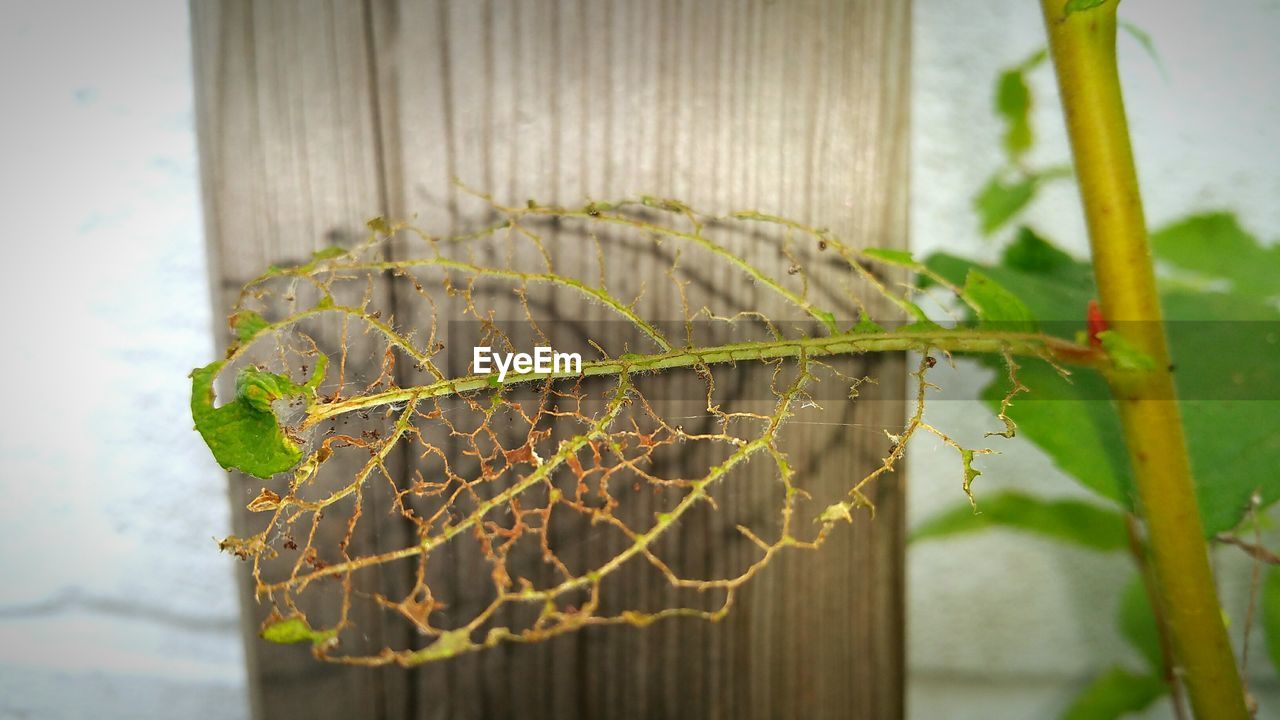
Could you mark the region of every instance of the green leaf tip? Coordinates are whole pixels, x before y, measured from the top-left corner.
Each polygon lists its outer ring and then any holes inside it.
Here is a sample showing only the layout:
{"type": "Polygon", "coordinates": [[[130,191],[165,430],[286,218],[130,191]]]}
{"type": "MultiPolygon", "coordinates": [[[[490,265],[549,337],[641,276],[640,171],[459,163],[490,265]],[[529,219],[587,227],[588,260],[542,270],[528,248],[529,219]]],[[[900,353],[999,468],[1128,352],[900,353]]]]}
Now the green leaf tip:
{"type": "Polygon", "coordinates": [[[884,333],[885,329],[882,326],[870,319],[865,310],[860,310],[858,322],[851,328],[850,332],[861,334],[869,334],[884,333]]]}
{"type": "Polygon", "coordinates": [[[444,632],[433,642],[412,655],[409,664],[416,664],[453,657],[473,649],[477,646],[471,639],[469,628],[463,627],[457,629],[444,632]]]}
{"type": "Polygon", "coordinates": [[[1111,359],[1116,369],[1124,371],[1144,371],[1156,369],[1155,362],[1151,357],[1134,346],[1120,334],[1112,330],[1097,332],[1096,336],[1102,344],[1103,348],[1111,359]]]}
{"type": "Polygon", "coordinates": [[[1169,690],[1162,679],[1151,675],[1135,673],[1116,666],[1095,678],[1060,716],[1060,720],[1114,720],[1143,710],[1169,690]]]}
{"type": "Polygon", "coordinates": [[[378,216],[366,220],[366,227],[371,231],[383,235],[391,235],[393,231],[389,222],[385,217],[378,216]]]}
{"type": "Polygon", "coordinates": [[[321,644],[337,636],[336,629],[321,631],[312,629],[304,617],[296,615],[285,618],[277,616],[268,619],[264,624],[260,632],[260,636],[267,641],[280,644],[293,644],[307,642],[314,644],[321,644]]]}
{"type": "Polygon", "coordinates": [[[1088,10],[1105,4],[1108,0],[1069,0],[1065,3],[1064,10],[1065,14],[1069,15],[1073,13],[1088,10]]]}
{"type": "Polygon", "coordinates": [[[818,522],[826,524],[841,521],[852,523],[853,519],[851,512],[852,504],[847,502],[839,502],[828,506],[820,515],[817,519],[818,522]]]}
{"type": "Polygon", "coordinates": [[[962,295],[965,300],[974,310],[981,324],[998,324],[1002,329],[1021,332],[1033,332],[1037,329],[1035,319],[1025,303],[986,274],[971,268],[967,273],[962,295]]]}
{"type": "Polygon", "coordinates": [[[229,326],[235,334],[238,341],[242,343],[247,341],[270,325],[262,316],[253,310],[241,309],[231,315],[228,320],[229,326]]]}
{"type": "Polygon", "coordinates": [[[873,248],[866,248],[861,251],[863,255],[891,264],[911,268],[917,268],[919,265],[910,252],[901,250],[871,247],[873,248]]]}
{"type": "Polygon", "coordinates": [[[322,354],[317,356],[315,369],[310,379],[303,385],[295,384],[286,376],[263,371],[253,367],[245,367],[237,374],[235,400],[215,408],[213,383],[226,361],[218,361],[192,371],[191,411],[195,426],[221,467],[238,470],[263,479],[295,467],[302,458],[301,446],[281,426],[270,405],[276,400],[304,396],[310,402],[327,369],[327,358],[322,354]]]}
{"type": "Polygon", "coordinates": [[[312,261],[320,261],[343,256],[347,254],[347,250],[338,246],[330,246],[312,252],[312,261]]]}
{"type": "Polygon", "coordinates": [[[834,332],[838,332],[836,317],[834,313],[829,311],[820,310],[816,311],[816,315],[828,329],[834,332]]]}

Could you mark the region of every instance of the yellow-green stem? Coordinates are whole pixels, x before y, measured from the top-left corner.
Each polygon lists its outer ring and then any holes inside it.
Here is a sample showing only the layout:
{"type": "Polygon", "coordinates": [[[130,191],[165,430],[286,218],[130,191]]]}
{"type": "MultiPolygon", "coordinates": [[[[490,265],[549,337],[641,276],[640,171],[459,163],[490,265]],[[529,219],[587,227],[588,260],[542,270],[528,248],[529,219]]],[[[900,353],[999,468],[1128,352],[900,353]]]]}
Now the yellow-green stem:
{"type": "Polygon", "coordinates": [[[1090,237],[1094,267],[1103,315],[1110,321],[1125,321],[1116,330],[1155,361],[1153,369],[1110,373],[1109,380],[1119,408],[1132,468],[1139,507],[1147,526],[1153,568],[1181,673],[1197,718],[1247,718],[1244,691],[1222,618],[1200,519],[1172,377],[1117,70],[1115,49],[1117,0],[1109,0],[1093,8],[1067,13],[1067,0],[1041,0],[1060,90],[1090,237]]]}

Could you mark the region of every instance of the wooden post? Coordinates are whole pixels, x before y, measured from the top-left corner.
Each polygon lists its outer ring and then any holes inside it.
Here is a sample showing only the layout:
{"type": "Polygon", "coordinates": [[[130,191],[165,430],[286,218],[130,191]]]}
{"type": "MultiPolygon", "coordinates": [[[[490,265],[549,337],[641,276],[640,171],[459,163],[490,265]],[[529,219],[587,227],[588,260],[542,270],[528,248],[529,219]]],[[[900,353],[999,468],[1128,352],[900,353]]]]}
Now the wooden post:
{"type": "MultiPolygon", "coordinates": [[[[218,3],[192,2],[198,116],[207,232],[218,312],[226,310],[239,284],[272,262],[293,259],[356,232],[370,216],[410,217],[433,232],[475,226],[480,215],[453,186],[453,177],[506,201],[576,202],[642,194],[679,198],[714,213],[747,206],[823,225],[854,244],[906,247],[909,3],[896,0],[504,0],[313,2],[302,0],[230,0],[218,3]]],[[[819,553],[786,553],[751,583],[725,622],[669,621],[645,629],[593,628],[538,645],[501,648],[419,668],[354,669],[317,663],[303,650],[268,646],[256,638],[260,610],[245,592],[247,650],[255,712],[260,717],[384,717],[399,718],[898,717],[903,709],[903,498],[899,475],[875,489],[878,514],[841,528],[819,553]]],[[[837,489],[880,457],[886,441],[838,424],[797,430],[806,449],[793,457],[799,471],[837,489]]],[[[884,401],[849,403],[828,410],[832,423],[893,426],[905,416],[900,394],[884,401]]],[[[889,387],[904,380],[902,358],[884,357],[863,366],[889,387]]],[[[718,527],[709,522],[695,551],[715,566],[718,527]]],[[[636,286],[662,266],[637,264],[612,289],[636,286]]],[[[404,631],[368,619],[391,642],[409,642],[404,631]]],[[[717,277],[735,292],[752,293],[727,272],[717,277]]],[[[248,502],[232,477],[235,513],[248,502]]],[[[394,541],[394,528],[367,543],[394,541]]]]}

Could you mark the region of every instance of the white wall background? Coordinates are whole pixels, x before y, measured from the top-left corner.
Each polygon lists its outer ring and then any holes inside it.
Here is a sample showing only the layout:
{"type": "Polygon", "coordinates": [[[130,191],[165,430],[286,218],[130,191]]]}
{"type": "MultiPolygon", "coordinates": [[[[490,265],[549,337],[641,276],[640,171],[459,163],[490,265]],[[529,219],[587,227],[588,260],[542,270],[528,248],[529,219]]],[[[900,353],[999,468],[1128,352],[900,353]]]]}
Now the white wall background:
{"type": "MultiPolygon", "coordinates": [[[[1140,663],[1115,632],[1112,617],[1131,568],[1125,557],[1099,555],[1007,531],[992,531],[943,542],[922,543],[910,550],[908,564],[909,715],[914,718],[1053,718],[1095,672],[1118,663],[1140,663]]],[[[1280,237],[1280,2],[1274,0],[1124,0],[1119,13],[1151,35],[1166,72],[1127,34],[1120,38],[1122,78],[1149,222],[1153,227],[1195,211],[1224,208],[1236,211],[1244,226],[1269,241],[1280,237]]],[[[1027,0],[914,0],[912,242],[917,257],[939,250],[991,260],[998,254],[998,243],[981,238],[970,204],[972,195],[1001,163],[1000,126],[992,110],[994,81],[1000,69],[1020,62],[1045,43],[1038,2],[1027,0]]],[[[1004,454],[979,460],[978,494],[1015,487],[1042,495],[1085,495],[1038,450],[1017,440],[1002,447],[1004,454]]],[[[912,524],[963,501],[953,450],[922,443],[910,457],[909,517],[912,524]]],[[[1059,182],[1047,187],[1028,213],[1028,221],[1083,257],[1088,246],[1075,185],[1059,182]]],[[[1070,158],[1051,69],[1046,64],[1034,73],[1036,149],[1031,159],[1039,167],[1066,161],[1070,158]]],[[[1233,552],[1218,555],[1227,608],[1238,630],[1245,615],[1249,567],[1233,552]]],[[[935,402],[929,416],[942,428],[968,425],[965,438],[978,444],[985,427],[972,427],[972,419],[992,416],[975,402],[935,402]]],[[[1253,688],[1264,702],[1261,717],[1280,717],[1275,677],[1254,637],[1253,688]]],[[[977,388],[986,382],[984,372],[970,369],[957,373],[957,385],[977,388]]],[[[1163,706],[1149,715],[1169,717],[1163,706]]]]}
{"type": "Polygon", "coordinates": [[[7,99],[0,117],[0,195],[4,232],[0,303],[5,309],[6,346],[0,356],[6,409],[0,428],[0,718],[238,718],[247,715],[236,602],[229,559],[219,554],[213,538],[225,536],[229,518],[224,479],[190,428],[188,370],[207,361],[213,349],[196,174],[186,2],[160,0],[122,4],[67,1],[0,4],[0,83],[7,99]]]}
{"type": "MultiPolygon", "coordinates": [[[[185,372],[210,358],[212,345],[196,180],[185,3],[149,0],[124,6],[67,1],[0,5],[0,81],[11,99],[0,119],[0,200],[5,219],[3,304],[11,343],[0,356],[8,409],[0,431],[0,717],[231,718],[247,715],[230,561],[214,550],[228,523],[223,479],[190,429],[185,372]]],[[[999,531],[912,549],[909,562],[910,715],[915,718],[1051,718],[1094,671],[1132,657],[1110,626],[1127,562],[999,531]]],[[[1168,77],[1130,39],[1121,40],[1121,55],[1138,159],[1153,225],[1198,209],[1229,207],[1264,238],[1280,236],[1280,1],[1213,2],[1126,0],[1121,13],[1147,30],[1158,46],[1168,77]]],[[[978,234],[969,197],[1000,160],[990,89],[998,69],[1023,58],[1043,42],[1037,4],[1028,0],[915,0],[913,235],[918,254],[940,249],[983,257],[994,251],[978,234]]],[[[1076,492],[1042,455],[1024,446],[986,462],[978,491],[1014,486],[1054,495],[1076,492]]],[[[922,446],[912,457],[911,518],[917,520],[961,500],[950,455],[922,446]]],[[[1031,220],[1080,252],[1086,244],[1073,188],[1060,183],[1031,209],[1031,220]]],[[[1060,162],[1068,153],[1048,70],[1037,74],[1039,161],[1060,162]]],[[[1222,564],[1231,614],[1242,617],[1247,566],[1226,556],[1222,564]]],[[[1255,683],[1268,717],[1280,717],[1280,694],[1265,662],[1256,662],[1255,683]]],[[[962,401],[935,404],[932,417],[942,426],[986,412],[962,401]]]]}

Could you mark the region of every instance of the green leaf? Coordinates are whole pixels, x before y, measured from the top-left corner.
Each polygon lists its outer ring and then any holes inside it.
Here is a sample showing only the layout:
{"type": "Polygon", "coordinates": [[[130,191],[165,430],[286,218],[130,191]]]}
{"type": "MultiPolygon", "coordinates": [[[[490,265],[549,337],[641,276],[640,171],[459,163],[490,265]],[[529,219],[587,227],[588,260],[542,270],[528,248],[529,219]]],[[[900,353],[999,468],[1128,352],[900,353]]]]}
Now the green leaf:
{"type": "Polygon", "coordinates": [[[470,638],[470,628],[462,627],[452,630],[443,632],[435,641],[414,653],[412,658],[414,662],[425,662],[435,659],[441,659],[455,656],[473,647],[473,643],[470,638]]]}
{"type": "Polygon", "coordinates": [[[1261,625],[1265,640],[1268,654],[1275,669],[1280,673],[1280,568],[1272,566],[1268,569],[1261,593],[1260,611],[1261,625]]]}
{"type": "MultiPolygon", "coordinates": [[[[1089,265],[1075,259],[1043,240],[1027,227],[1019,228],[1016,238],[1005,251],[1000,265],[981,265],[971,260],[943,253],[933,254],[924,261],[925,266],[954,285],[963,286],[970,270],[975,268],[1015,296],[1029,311],[1031,316],[1041,321],[1072,321],[1084,330],[1085,308],[1090,298],[1094,297],[1092,273],[1089,265]]],[[[1071,334],[1064,329],[1060,334],[1067,336],[1071,334]]],[[[921,287],[927,285],[922,277],[921,287]]]]}
{"type": "Polygon", "coordinates": [[[976,269],[970,269],[967,274],[961,295],[975,311],[981,325],[997,325],[1002,329],[1015,332],[1033,332],[1037,329],[1035,319],[1028,308],[1019,298],[982,272],[976,269]]]}
{"type": "Polygon", "coordinates": [[[1118,609],[1117,626],[1123,636],[1144,658],[1153,674],[1161,677],[1164,672],[1164,662],[1161,648],[1159,631],[1142,578],[1135,574],[1127,585],[1118,609]]]}
{"type": "Polygon", "coordinates": [[[911,268],[920,267],[910,252],[906,251],[884,248],[873,248],[862,249],[862,254],[887,263],[911,268]]]}
{"type": "Polygon", "coordinates": [[[1009,158],[1015,160],[1025,153],[1033,144],[1034,139],[1029,117],[1031,106],[1031,94],[1022,68],[1012,68],[1003,72],[997,81],[996,98],[996,112],[1004,118],[1006,126],[1003,142],[1009,158]]]}
{"type": "Polygon", "coordinates": [[[912,533],[911,542],[934,539],[999,527],[1022,531],[1100,551],[1114,551],[1126,548],[1128,543],[1123,516],[1118,512],[1076,500],[1046,500],[1015,491],[1007,491],[983,497],[980,512],[976,513],[967,505],[958,506],[927,519],[912,533]]]}
{"type": "Polygon", "coordinates": [[[938,324],[926,318],[914,321],[899,328],[898,332],[902,333],[923,332],[933,332],[943,329],[938,324]]]}
{"type": "Polygon", "coordinates": [[[1244,296],[1226,293],[1191,293],[1179,290],[1161,296],[1166,316],[1175,320],[1167,325],[1181,409],[1201,512],[1207,536],[1231,529],[1242,521],[1254,490],[1260,490],[1263,508],[1280,498],[1280,435],[1280,356],[1280,311],[1244,296]]]}
{"type": "Polygon", "coordinates": [[[1114,330],[1106,330],[1095,334],[1114,365],[1118,370],[1135,371],[1151,370],[1155,368],[1155,362],[1149,355],[1136,348],[1125,338],[1114,330]]]}
{"type": "Polygon", "coordinates": [[[1027,226],[1021,226],[1014,239],[1004,250],[1001,261],[1008,269],[1038,276],[1037,279],[1052,283],[1093,286],[1092,270],[1088,263],[1080,261],[1058,248],[1027,226]]]}
{"type": "Polygon", "coordinates": [[[1047,56],[1047,52],[1042,49],[1033,54],[1023,62],[1005,70],[998,76],[995,92],[995,111],[1004,119],[1005,131],[1003,142],[1009,160],[1014,163],[1034,144],[1034,136],[1030,121],[1030,113],[1033,103],[1030,86],[1027,81],[1027,73],[1041,63],[1047,56]]]}
{"type": "Polygon", "coordinates": [[[312,261],[319,261],[339,257],[347,254],[347,250],[338,246],[330,246],[313,252],[312,257],[312,261]]]}
{"type": "Polygon", "coordinates": [[[1001,227],[1026,206],[1034,196],[1038,182],[1035,176],[1025,176],[1008,182],[998,174],[991,177],[987,183],[974,198],[973,205],[979,216],[981,232],[985,235],[990,235],[1001,227]]]}
{"type": "MultiPolygon", "coordinates": [[[[1230,529],[1240,523],[1254,488],[1261,487],[1264,506],[1280,499],[1280,477],[1273,472],[1280,462],[1280,402],[1270,398],[1280,398],[1280,347],[1274,323],[1280,322],[1280,311],[1249,293],[1192,291],[1186,284],[1162,281],[1162,296],[1175,377],[1206,536],[1230,529]]],[[[1132,508],[1128,456],[1119,422],[1103,378],[1090,371],[1076,371],[1068,381],[1041,360],[1025,360],[1017,376],[1029,389],[1009,411],[1021,434],[1046,450],[1058,467],[1089,488],[1127,508],[1132,508]]],[[[1067,338],[1084,328],[1084,307],[1096,295],[1089,265],[1076,260],[1025,228],[996,265],[985,266],[952,255],[931,255],[924,264],[957,285],[974,267],[1022,300],[1043,324],[1059,320],[1054,333],[1067,338]]],[[[1156,233],[1157,238],[1181,237],[1193,227],[1200,228],[1202,245],[1215,237],[1232,236],[1231,223],[1180,222],[1156,233]]],[[[1008,390],[1008,380],[1000,371],[980,395],[996,411],[1008,390]]],[[[1250,271],[1227,267],[1213,271],[1224,283],[1250,276],[1250,271]]],[[[1251,263],[1266,261],[1252,246],[1236,246],[1251,263]]],[[[1178,255],[1182,262],[1195,264],[1197,255],[1178,255]]]]}
{"type": "Polygon", "coordinates": [[[219,464],[226,469],[237,469],[259,478],[268,478],[277,473],[292,469],[301,459],[302,449],[283,429],[271,407],[272,401],[303,395],[312,397],[327,368],[326,356],[318,355],[314,374],[305,385],[296,385],[288,377],[246,367],[237,374],[235,400],[215,408],[213,382],[226,361],[218,361],[192,371],[191,411],[195,426],[219,464]]]}
{"type": "Polygon", "coordinates": [[[1129,21],[1119,19],[1118,26],[1134,38],[1143,48],[1167,81],[1167,71],[1162,60],[1157,51],[1154,43],[1150,35],[1135,24],[1129,21]]]}
{"type": "Polygon", "coordinates": [[[1153,252],[1159,260],[1176,267],[1181,271],[1206,280],[1226,281],[1234,294],[1261,300],[1280,297],[1280,245],[1262,247],[1256,238],[1241,228],[1233,214],[1220,212],[1193,216],[1160,229],[1151,236],[1153,252]]]}
{"type": "Polygon", "coordinates": [[[852,523],[853,519],[851,511],[855,504],[849,502],[839,502],[828,506],[818,517],[817,521],[825,524],[829,524],[838,521],[843,521],[852,523]]]}
{"type": "Polygon", "coordinates": [[[336,636],[336,630],[319,631],[312,629],[306,619],[299,614],[285,618],[269,619],[260,631],[260,636],[270,642],[282,644],[291,644],[305,642],[320,644],[336,636]]]}
{"type": "MultiPolygon", "coordinates": [[[[1081,371],[1066,379],[1057,370],[1040,360],[1021,359],[1017,377],[1031,392],[1021,396],[1009,413],[1018,424],[1019,434],[1035,442],[1050,455],[1058,467],[1094,491],[1126,508],[1131,508],[1127,453],[1119,420],[1110,402],[1106,382],[1096,373],[1081,371]]],[[[986,266],[949,255],[932,255],[925,264],[953,283],[960,284],[971,269],[977,268],[1023,301],[1035,318],[1056,322],[1061,335],[1069,336],[1074,329],[1084,330],[1084,308],[1095,293],[1089,264],[1076,260],[1027,228],[1021,228],[1014,243],[1005,251],[1001,264],[986,266]]],[[[1009,390],[1009,379],[993,361],[983,360],[999,371],[979,395],[996,412],[1009,390]]]]}
{"type": "Polygon", "coordinates": [[[230,316],[229,321],[230,328],[234,331],[239,342],[245,342],[270,325],[260,314],[248,309],[241,309],[230,316]]]}
{"type": "MultiPolygon", "coordinates": [[[[1108,397],[1107,383],[1096,373],[1080,371],[1066,380],[1048,363],[1038,360],[1024,360],[1017,377],[1029,390],[1007,412],[1017,424],[1018,434],[1033,441],[1052,458],[1057,467],[1091,490],[1127,509],[1132,509],[1132,486],[1124,437],[1117,413],[1108,397]]],[[[999,372],[993,382],[981,391],[981,399],[994,412],[998,412],[1008,392],[1008,379],[999,372]]]]}
{"type": "Polygon", "coordinates": [[[1066,15],[1094,8],[1105,4],[1107,0],[1068,0],[1065,5],[1064,10],[1066,15]]]}
{"type": "Polygon", "coordinates": [[[390,224],[386,218],[381,216],[369,218],[366,222],[366,227],[372,232],[383,235],[392,235],[392,229],[390,224]]]}
{"type": "Polygon", "coordinates": [[[870,319],[865,310],[860,310],[858,322],[851,328],[850,332],[857,333],[868,334],[881,333],[886,332],[884,328],[870,319]]]}
{"type": "Polygon", "coordinates": [[[1144,709],[1168,691],[1164,681],[1150,675],[1136,674],[1120,668],[1112,668],[1093,680],[1059,718],[1063,720],[1112,720],[1144,709]]]}

